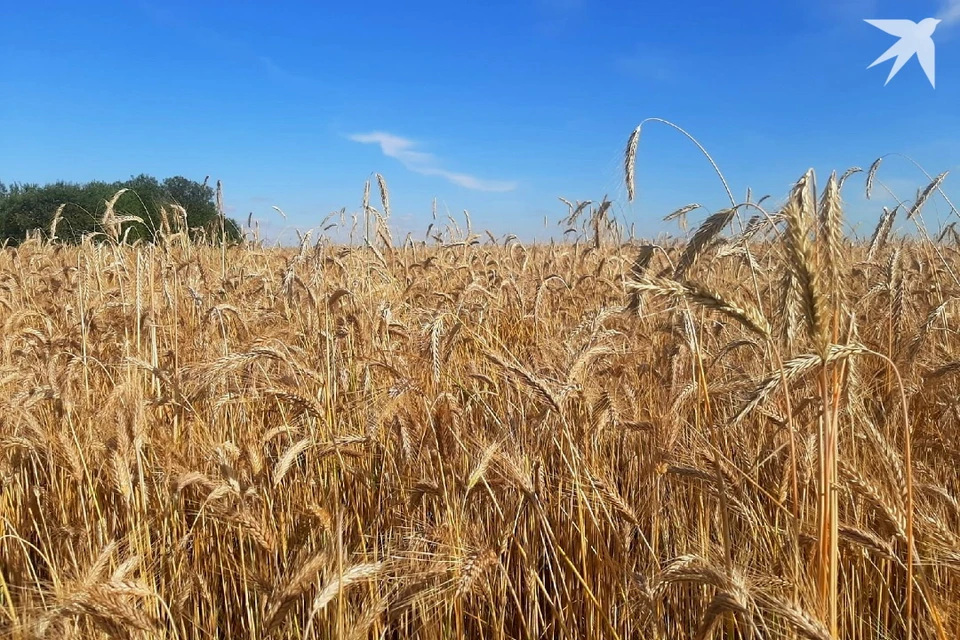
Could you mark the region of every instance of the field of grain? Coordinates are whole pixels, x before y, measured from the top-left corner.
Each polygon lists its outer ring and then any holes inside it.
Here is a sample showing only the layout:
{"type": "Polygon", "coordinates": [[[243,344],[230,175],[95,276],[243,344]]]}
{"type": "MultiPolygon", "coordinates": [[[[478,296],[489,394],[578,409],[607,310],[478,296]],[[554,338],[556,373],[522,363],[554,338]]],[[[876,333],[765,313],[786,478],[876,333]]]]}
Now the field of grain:
{"type": "Polygon", "coordinates": [[[776,210],[753,204],[701,216],[686,241],[657,246],[613,238],[603,205],[572,206],[568,222],[584,232],[561,243],[532,246],[475,234],[450,223],[425,241],[391,239],[386,192],[378,209],[368,204],[369,242],[350,247],[304,238],[299,250],[202,244],[171,228],[157,246],[123,246],[119,229],[74,247],[40,236],[0,253],[0,636],[14,638],[755,638],[960,638],[960,285],[957,234],[925,232],[921,210],[940,179],[896,212],[885,213],[871,240],[854,242],[842,234],[841,179],[824,180],[819,190],[807,173],[776,210]],[[891,234],[895,216],[913,235],[891,234]]]}

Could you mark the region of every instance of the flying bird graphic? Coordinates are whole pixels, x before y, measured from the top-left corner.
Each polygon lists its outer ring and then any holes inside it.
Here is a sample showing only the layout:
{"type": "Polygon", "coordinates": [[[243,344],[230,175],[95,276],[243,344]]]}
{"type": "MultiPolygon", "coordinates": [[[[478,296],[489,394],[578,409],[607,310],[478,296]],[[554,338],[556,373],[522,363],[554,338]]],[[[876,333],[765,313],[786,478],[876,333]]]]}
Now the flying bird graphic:
{"type": "Polygon", "coordinates": [[[898,36],[900,40],[892,46],[867,68],[870,68],[893,57],[897,58],[886,81],[885,86],[913,56],[917,55],[919,62],[932,86],[935,88],[935,45],[931,37],[941,20],[933,18],[927,18],[918,23],[908,20],[864,20],[868,23],[892,35],[898,36]]]}

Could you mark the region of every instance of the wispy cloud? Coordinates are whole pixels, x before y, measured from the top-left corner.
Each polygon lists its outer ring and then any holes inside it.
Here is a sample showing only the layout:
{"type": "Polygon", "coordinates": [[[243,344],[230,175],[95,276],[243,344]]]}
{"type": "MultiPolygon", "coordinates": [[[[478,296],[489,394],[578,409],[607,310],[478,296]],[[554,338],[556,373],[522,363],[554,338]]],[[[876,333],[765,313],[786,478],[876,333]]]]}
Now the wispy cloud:
{"type": "Polygon", "coordinates": [[[536,0],[541,11],[551,17],[556,17],[567,18],[577,13],[583,8],[584,0],[536,0]]]}
{"type": "Polygon", "coordinates": [[[944,0],[941,4],[941,8],[936,17],[940,19],[945,26],[951,26],[960,22],[960,0],[944,0]]]}
{"type": "Polygon", "coordinates": [[[309,86],[312,82],[311,78],[291,71],[284,67],[278,64],[271,58],[267,56],[256,56],[256,60],[259,65],[270,77],[279,82],[300,86],[309,86]]]}
{"type": "Polygon", "coordinates": [[[441,177],[454,184],[468,189],[491,192],[507,192],[517,188],[517,182],[484,180],[468,174],[454,172],[442,168],[438,159],[433,154],[417,150],[417,143],[413,140],[385,132],[376,131],[371,133],[354,134],[347,136],[351,141],[367,144],[378,144],[383,154],[399,161],[409,170],[424,175],[441,177]]]}
{"type": "Polygon", "coordinates": [[[583,10],[585,0],[537,0],[536,4],[540,14],[540,21],[537,26],[540,30],[552,35],[560,35],[565,29],[583,10]]]}
{"type": "MultiPolygon", "coordinates": [[[[880,3],[876,0],[822,0],[823,8],[844,17],[851,18],[881,18],[912,19],[918,21],[923,18],[929,17],[929,14],[923,15],[916,14],[912,15],[910,11],[899,10],[898,16],[888,11],[880,11],[880,3]]],[[[934,17],[942,21],[940,29],[960,23],[960,0],[940,0],[939,9],[934,17]]]]}
{"type": "Polygon", "coordinates": [[[270,57],[259,54],[244,41],[230,37],[204,24],[184,17],[182,13],[151,0],[136,0],[135,4],[141,12],[157,24],[192,42],[196,46],[201,46],[227,57],[231,57],[257,67],[274,81],[283,84],[302,87],[312,84],[312,79],[286,68],[270,57]]]}

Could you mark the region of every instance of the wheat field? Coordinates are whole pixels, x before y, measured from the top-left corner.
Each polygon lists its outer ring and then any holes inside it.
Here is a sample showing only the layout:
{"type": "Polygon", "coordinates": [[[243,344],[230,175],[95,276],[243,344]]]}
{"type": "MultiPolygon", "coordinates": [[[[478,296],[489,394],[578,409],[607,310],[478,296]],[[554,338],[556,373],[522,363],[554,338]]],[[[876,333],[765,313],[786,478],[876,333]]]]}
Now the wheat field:
{"type": "MultiPolygon", "coordinates": [[[[531,245],[479,235],[452,222],[423,241],[394,242],[389,229],[389,195],[381,178],[381,208],[364,199],[368,241],[349,246],[303,237],[299,250],[199,242],[169,223],[156,245],[123,245],[117,220],[105,236],[67,247],[47,233],[0,252],[0,636],[12,638],[665,638],[960,638],[960,375],[960,256],[953,227],[929,235],[922,225],[923,204],[940,189],[941,175],[911,203],[883,214],[870,240],[846,237],[841,198],[849,173],[818,186],[808,172],[775,210],[755,202],[711,214],[686,238],[659,245],[622,240],[604,204],[571,203],[567,225],[584,229],[561,243],[531,245]],[[897,214],[913,234],[890,233],[897,214]]],[[[636,140],[626,159],[630,187],[636,140]]]]}

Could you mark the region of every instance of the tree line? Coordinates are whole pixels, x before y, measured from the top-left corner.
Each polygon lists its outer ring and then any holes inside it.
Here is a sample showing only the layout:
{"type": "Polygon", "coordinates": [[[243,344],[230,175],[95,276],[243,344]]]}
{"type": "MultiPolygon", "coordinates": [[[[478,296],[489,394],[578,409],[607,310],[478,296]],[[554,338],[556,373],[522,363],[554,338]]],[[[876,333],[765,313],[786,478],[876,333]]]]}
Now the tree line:
{"type": "Polygon", "coordinates": [[[121,182],[94,181],[83,184],[60,181],[45,185],[16,183],[7,185],[0,181],[0,239],[14,245],[24,240],[28,234],[38,229],[46,235],[50,234],[52,224],[56,216],[55,235],[62,241],[77,242],[86,234],[104,231],[103,220],[109,204],[112,200],[115,219],[125,220],[123,234],[127,241],[155,241],[159,233],[179,230],[219,241],[225,235],[228,242],[237,242],[243,238],[238,222],[224,216],[222,220],[215,199],[216,191],[205,181],[201,183],[179,176],[159,180],[145,173],[121,182]]]}

